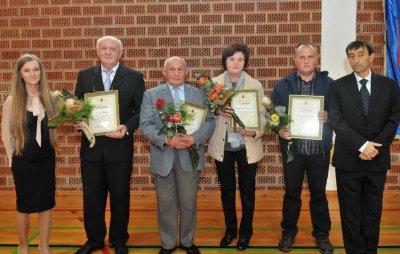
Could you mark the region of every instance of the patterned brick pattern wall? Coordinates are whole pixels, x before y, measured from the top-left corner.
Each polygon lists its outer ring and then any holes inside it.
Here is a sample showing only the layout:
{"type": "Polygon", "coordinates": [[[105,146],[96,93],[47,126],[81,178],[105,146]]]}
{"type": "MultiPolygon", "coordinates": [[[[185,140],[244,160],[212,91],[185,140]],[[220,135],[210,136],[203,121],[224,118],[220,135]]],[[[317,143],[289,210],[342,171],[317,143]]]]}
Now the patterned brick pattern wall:
{"type": "MultiPolygon", "coordinates": [[[[214,76],[221,73],[221,52],[229,43],[244,42],[250,46],[251,56],[248,72],[263,83],[266,95],[270,94],[274,85],[279,78],[290,73],[294,69],[292,60],[294,45],[306,39],[319,45],[321,38],[321,0],[266,0],[262,1],[222,0],[13,0],[0,0],[0,104],[2,105],[10,89],[11,72],[16,60],[22,54],[28,52],[38,55],[44,62],[52,89],[66,89],[73,90],[78,70],[97,64],[95,42],[98,37],[105,35],[113,35],[122,39],[124,46],[123,64],[144,72],[147,88],[154,87],[163,81],[161,70],[164,59],[169,56],[178,55],[187,59],[190,71],[189,82],[194,82],[194,74],[201,71],[214,76]]],[[[81,187],[79,164],[79,137],[71,126],[66,126],[59,129],[58,139],[60,147],[57,154],[57,188],[63,191],[79,191],[81,187]]],[[[381,0],[358,0],[357,31],[358,38],[369,40],[376,46],[377,57],[373,69],[379,73],[383,72],[384,19],[381,0]]],[[[260,162],[257,178],[257,190],[274,190],[283,188],[283,179],[280,153],[276,136],[270,132],[264,136],[265,158],[260,162]]],[[[134,159],[131,189],[145,191],[155,189],[149,167],[149,144],[138,130],[134,136],[134,159]]],[[[388,177],[387,189],[400,189],[400,143],[396,141],[392,148],[393,152],[392,160],[394,165],[388,177]]],[[[200,190],[218,190],[218,182],[213,161],[207,157],[207,165],[201,176],[200,190]]],[[[14,189],[11,172],[7,166],[4,148],[0,145],[0,190],[10,190],[14,189]]]]}

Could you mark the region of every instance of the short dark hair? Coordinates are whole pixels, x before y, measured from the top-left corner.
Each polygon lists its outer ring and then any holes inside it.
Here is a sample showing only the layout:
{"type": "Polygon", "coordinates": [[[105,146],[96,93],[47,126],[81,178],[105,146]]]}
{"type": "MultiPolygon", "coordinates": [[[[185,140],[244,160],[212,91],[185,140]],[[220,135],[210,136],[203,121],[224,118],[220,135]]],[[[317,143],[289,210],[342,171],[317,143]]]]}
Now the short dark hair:
{"type": "Polygon", "coordinates": [[[351,42],[346,48],[346,54],[348,57],[349,51],[350,50],[357,49],[366,47],[368,51],[369,55],[370,55],[375,52],[374,51],[372,44],[367,41],[362,40],[358,40],[351,42]]]}
{"type": "Polygon", "coordinates": [[[232,56],[237,52],[241,52],[243,53],[245,58],[244,69],[248,66],[249,58],[249,49],[247,45],[245,44],[232,44],[225,49],[222,54],[222,65],[225,71],[227,70],[226,66],[226,62],[227,58],[232,56]]]}

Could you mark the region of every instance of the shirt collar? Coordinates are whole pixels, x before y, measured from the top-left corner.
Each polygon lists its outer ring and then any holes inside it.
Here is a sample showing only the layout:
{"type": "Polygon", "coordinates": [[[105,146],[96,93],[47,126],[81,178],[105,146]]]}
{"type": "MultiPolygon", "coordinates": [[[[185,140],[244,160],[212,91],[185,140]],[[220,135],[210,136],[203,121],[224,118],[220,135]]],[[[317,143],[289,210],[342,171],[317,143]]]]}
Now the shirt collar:
{"type": "Polygon", "coordinates": [[[168,83],[167,83],[169,88],[171,91],[172,92],[174,88],[178,88],[176,89],[182,92],[184,92],[184,84],[178,87],[175,87],[171,85],[168,83]]]}
{"type": "MultiPolygon", "coordinates": [[[[111,69],[115,75],[117,68],[118,70],[119,65],[119,61],[117,64],[118,65],[116,65],[111,69]]],[[[107,72],[110,70],[105,69],[101,64],[101,67],[102,71],[107,72]]]]}
{"type": "Polygon", "coordinates": [[[368,75],[364,78],[363,78],[359,76],[354,72],[355,78],[356,76],[356,78],[358,84],[360,80],[365,79],[369,81],[371,81],[371,77],[372,73],[370,69],[369,70],[369,71],[368,75]]]}

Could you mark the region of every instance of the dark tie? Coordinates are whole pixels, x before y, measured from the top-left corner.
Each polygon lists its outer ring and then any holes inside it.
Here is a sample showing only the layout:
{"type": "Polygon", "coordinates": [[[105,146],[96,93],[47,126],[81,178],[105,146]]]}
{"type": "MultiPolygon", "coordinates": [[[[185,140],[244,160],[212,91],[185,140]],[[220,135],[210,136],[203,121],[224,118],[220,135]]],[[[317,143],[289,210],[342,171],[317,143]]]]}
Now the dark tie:
{"type": "Polygon", "coordinates": [[[363,79],[359,81],[361,85],[360,93],[362,101],[364,108],[365,113],[368,113],[369,107],[369,98],[370,96],[368,90],[366,86],[366,84],[368,81],[367,79],[363,79]]]}

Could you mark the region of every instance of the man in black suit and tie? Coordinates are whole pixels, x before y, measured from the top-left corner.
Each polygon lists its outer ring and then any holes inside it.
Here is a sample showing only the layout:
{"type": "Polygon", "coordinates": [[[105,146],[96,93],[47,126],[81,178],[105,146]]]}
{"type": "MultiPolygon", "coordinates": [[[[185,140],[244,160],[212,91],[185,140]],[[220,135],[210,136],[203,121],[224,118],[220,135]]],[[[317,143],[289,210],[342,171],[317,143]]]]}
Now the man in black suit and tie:
{"type": "Polygon", "coordinates": [[[382,200],[386,175],[390,165],[390,146],[394,138],[400,118],[400,113],[398,85],[394,80],[371,72],[370,67],[374,59],[373,46],[367,41],[354,41],[347,46],[346,51],[350,64],[354,72],[337,80],[333,84],[330,97],[330,122],[336,134],[336,139],[333,160],[333,164],[336,168],[336,176],[343,237],[346,253],[356,254],[377,253],[382,207],[382,200]]]}
{"type": "Polygon", "coordinates": [[[133,152],[133,140],[132,135],[139,123],[140,108],[144,91],[144,81],[141,73],[123,66],[119,61],[123,52],[121,40],[111,36],[105,36],[97,40],[97,54],[100,60],[100,65],[80,71],[78,77],[75,92],[76,96],[82,99],[85,93],[110,90],[118,90],[119,112],[120,122],[117,131],[108,133],[104,136],[97,136],[95,146],[91,149],[85,136],[82,136],[81,149],[81,172],[84,198],[84,224],[87,237],[86,243],[75,253],[80,254],[90,253],[104,247],[104,239],[106,235],[105,210],[108,193],[110,193],[110,202],[111,218],[109,230],[109,241],[117,254],[125,254],[129,252],[126,243],[129,237],[127,228],[129,220],[130,186],[133,152]]]}

